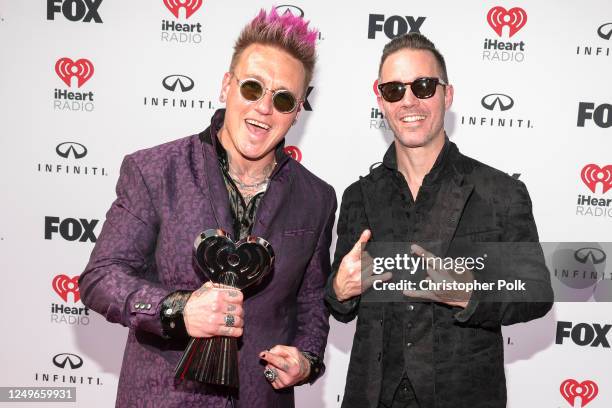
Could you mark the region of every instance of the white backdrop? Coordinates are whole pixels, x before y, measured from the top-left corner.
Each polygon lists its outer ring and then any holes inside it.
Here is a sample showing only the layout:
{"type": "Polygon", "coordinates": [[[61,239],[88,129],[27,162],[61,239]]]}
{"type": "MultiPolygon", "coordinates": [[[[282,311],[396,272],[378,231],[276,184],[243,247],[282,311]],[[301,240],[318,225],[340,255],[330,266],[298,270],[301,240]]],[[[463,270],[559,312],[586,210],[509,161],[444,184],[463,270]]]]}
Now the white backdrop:
{"type": "MultiPolygon", "coordinates": [[[[1,304],[4,317],[0,351],[0,386],[66,386],[70,376],[77,378],[77,407],[113,406],[126,330],[85,309],[76,296],[75,278],[82,272],[112,200],[121,160],[126,153],[202,131],[217,106],[222,76],[228,66],[234,40],[242,26],[271,1],[207,0],[187,18],[182,8],[177,17],[170,11],[183,0],[130,0],[0,0],[0,177],[3,192],[0,207],[1,304]],[[185,92],[164,89],[163,80],[172,75],[183,75],[182,82],[194,88],[185,92]],[[189,24],[190,32],[163,29],[172,24],[189,24]],[[79,367],[59,364],[67,358],[79,367]],[[57,98],[71,91],[73,99],[57,98]]],[[[612,52],[612,4],[607,0],[576,2],[567,0],[454,2],[437,0],[414,3],[388,0],[373,2],[296,1],[281,8],[304,14],[321,33],[318,43],[319,63],[308,99],[311,110],[303,113],[286,140],[301,151],[302,163],[335,187],[339,200],[344,189],[381,157],[392,138],[378,112],[372,88],[382,48],[391,36],[411,27],[430,37],[446,57],[450,81],[455,85],[455,100],[445,127],[462,152],[522,179],[529,188],[542,241],[611,241],[612,205],[577,204],[579,196],[612,200],[612,176],[604,168],[612,163],[612,52]],[[512,51],[490,48],[495,43],[512,43],[512,51]]],[[[510,407],[581,407],[579,399],[560,392],[561,384],[571,379],[587,387],[597,384],[597,395],[581,406],[612,407],[612,376],[610,372],[610,303],[558,304],[544,319],[504,329],[510,407]],[[575,337],[555,338],[559,320],[578,327],[575,337]],[[585,345],[588,327],[599,327],[605,334],[603,341],[585,345]]],[[[354,326],[332,322],[326,358],[327,374],[313,386],[300,387],[296,393],[298,407],[338,407],[341,401],[354,326]]]]}

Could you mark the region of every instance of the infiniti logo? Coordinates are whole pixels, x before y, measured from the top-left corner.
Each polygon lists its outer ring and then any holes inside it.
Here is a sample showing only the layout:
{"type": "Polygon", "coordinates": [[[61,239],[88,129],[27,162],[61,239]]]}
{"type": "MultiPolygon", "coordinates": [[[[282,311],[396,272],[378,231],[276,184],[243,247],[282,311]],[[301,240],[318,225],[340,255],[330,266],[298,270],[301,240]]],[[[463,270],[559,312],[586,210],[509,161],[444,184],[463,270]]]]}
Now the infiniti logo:
{"type": "Polygon", "coordinates": [[[505,111],[511,109],[514,105],[514,100],[509,96],[504,94],[500,94],[494,93],[496,94],[489,94],[483,97],[481,101],[481,104],[485,109],[493,111],[497,104],[500,111],[505,111]]]}
{"type": "Polygon", "coordinates": [[[576,250],[574,254],[574,258],[579,262],[584,264],[590,260],[594,265],[603,263],[606,259],[606,254],[601,249],[593,247],[587,247],[576,250]]]}
{"type": "Polygon", "coordinates": [[[71,155],[76,159],[84,158],[87,154],[87,148],[83,145],[79,143],[73,142],[64,142],[56,145],[56,152],[60,157],[67,158],[71,155]]]}
{"type": "Polygon", "coordinates": [[[601,38],[606,40],[610,40],[612,36],[612,22],[608,23],[606,23],[602,25],[598,28],[598,34],[601,38]]]}
{"type": "Polygon", "coordinates": [[[163,87],[168,90],[174,92],[178,85],[180,88],[181,92],[188,92],[194,88],[194,81],[190,78],[184,75],[180,75],[174,74],[176,75],[170,75],[164,78],[162,82],[163,87]]]}
{"type": "Polygon", "coordinates": [[[71,369],[76,369],[80,368],[83,364],[82,358],[74,354],[66,353],[62,353],[54,356],[52,361],[56,367],[64,369],[67,363],[69,364],[71,369]]]}
{"type": "Polygon", "coordinates": [[[287,13],[290,13],[297,17],[304,17],[304,13],[302,9],[296,6],[290,5],[280,5],[276,7],[275,8],[278,14],[282,16],[283,15],[287,13]]]}

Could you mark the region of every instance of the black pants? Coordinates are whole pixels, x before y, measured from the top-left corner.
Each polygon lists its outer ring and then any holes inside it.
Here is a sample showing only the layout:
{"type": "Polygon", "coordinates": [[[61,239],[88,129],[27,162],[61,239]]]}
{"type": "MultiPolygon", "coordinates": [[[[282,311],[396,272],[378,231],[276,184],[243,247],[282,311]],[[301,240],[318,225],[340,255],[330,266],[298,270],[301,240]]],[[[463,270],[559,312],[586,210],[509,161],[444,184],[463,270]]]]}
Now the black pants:
{"type": "Polygon", "coordinates": [[[391,405],[386,405],[380,402],[378,408],[418,408],[420,407],[416,398],[414,391],[410,382],[408,378],[404,377],[399,384],[395,392],[391,405]]]}

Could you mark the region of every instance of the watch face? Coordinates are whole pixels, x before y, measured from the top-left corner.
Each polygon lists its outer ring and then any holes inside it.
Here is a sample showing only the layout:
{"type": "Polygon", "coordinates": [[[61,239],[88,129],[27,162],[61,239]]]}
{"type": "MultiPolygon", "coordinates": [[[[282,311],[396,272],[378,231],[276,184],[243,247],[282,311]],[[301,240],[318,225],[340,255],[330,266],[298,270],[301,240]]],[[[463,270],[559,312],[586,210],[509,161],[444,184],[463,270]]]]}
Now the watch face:
{"type": "Polygon", "coordinates": [[[249,236],[235,243],[228,233],[220,229],[210,229],[199,234],[194,243],[194,254],[195,262],[208,279],[214,282],[242,289],[258,284],[271,271],[274,261],[274,252],[270,243],[261,237],[249,236]]]}

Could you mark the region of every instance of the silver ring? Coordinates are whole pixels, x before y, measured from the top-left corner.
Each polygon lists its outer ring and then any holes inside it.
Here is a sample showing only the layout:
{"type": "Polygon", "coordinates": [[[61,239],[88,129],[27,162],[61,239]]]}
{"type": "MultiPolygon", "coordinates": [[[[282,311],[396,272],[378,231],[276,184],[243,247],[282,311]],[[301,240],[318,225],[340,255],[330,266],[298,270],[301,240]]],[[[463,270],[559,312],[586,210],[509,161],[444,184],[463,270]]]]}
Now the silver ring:
{"type": "Polygon", "coordinates": [[[277,371],[273,368],[266,368],[264,371],[264,377],[271,383],[275,381],[277,379],[278,375],[277,371]]]}
{"type": "Polygon", "coordinates": [[[228,327],[234,327],[235,321],[235,317],[231,314],[226,314],[224,318],[225,326],[228,327]]]}

